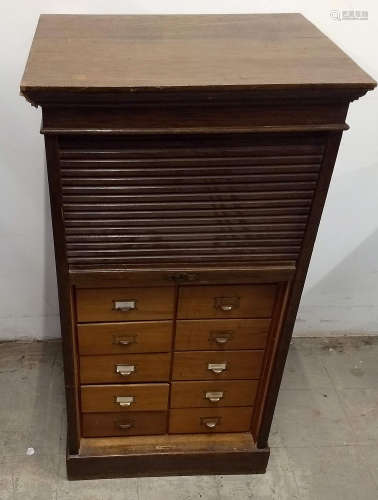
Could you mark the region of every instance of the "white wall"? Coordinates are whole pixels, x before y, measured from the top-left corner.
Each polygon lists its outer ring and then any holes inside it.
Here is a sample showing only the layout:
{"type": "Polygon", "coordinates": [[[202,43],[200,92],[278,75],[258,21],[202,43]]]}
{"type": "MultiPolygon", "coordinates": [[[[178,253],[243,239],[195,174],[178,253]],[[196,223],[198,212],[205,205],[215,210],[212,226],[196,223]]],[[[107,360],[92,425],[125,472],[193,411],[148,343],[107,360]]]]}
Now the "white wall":
{"type": "MultiPolygon", "coordinates": [[[[2,2],[0,22],[0,111],[2,125],[0,143],[0,339],[49,338],[59,336],[57,297],[51,231],[44,164],[43,140],[39,133],[40,111],[33,108],[18,95],[18,87],[39,14],[44,13],[242,13],[273,12],[302,12],[374,77],[378,78],[377,46],[378,42],[378,6],[374,0],[361,1],[356,5],[347,1],[333,1],[331,6],[327,1],[281,0],[252,1],[248,0],[158,0],[86,0],[14,0],[2,2]],[[354,9],[369,10],[369,21],[332,21],[329,9],[354,9]]],[[[351,132],[345,132],[311,265],[296,327],[296,335],[373,334],[378,332],[378,129],[378,89],[352,105],[348,116],[351,132]]]]}

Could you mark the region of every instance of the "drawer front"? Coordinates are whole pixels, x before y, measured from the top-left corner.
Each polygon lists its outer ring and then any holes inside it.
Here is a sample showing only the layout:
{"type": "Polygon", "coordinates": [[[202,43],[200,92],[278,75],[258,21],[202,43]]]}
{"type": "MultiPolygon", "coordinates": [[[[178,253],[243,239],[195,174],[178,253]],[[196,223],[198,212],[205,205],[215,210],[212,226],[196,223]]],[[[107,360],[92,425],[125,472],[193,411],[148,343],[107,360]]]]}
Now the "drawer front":
{"type": "Polygon", "coordinates": [[[255,400],[258,384],[258,380],[240,380],[236,381],[225,380],[217,381],[173,382],[171,388],[171,408],[220,407],[243,406],[252,406],[255,400]]]}
{"type": "Polygon", "coordinates": [[[91,324],[79,324],[77,328],[78,330],[78,337],[79,351],[82,355],[105,354],[130,353],[159,352],[169,352],[171,349],[173,324],[171,321],[152,321],[148,322],[107,323],[91,324]]]}
{"type": "Polygon", "coordinates": [[[270,325],[270,319],[230,319],[228,320],[177,320],[176,327],[175,350],[210,350],[239,349],[264,349],[266,344],[268,334],[270,325]]]}
{"type": "Polygon", "coordinates": [[[84,437],[103,437],[133,435],[144,435],[163,434],[167,432],[167,412],[134,412],[129,414],[121,413],[86,413],[82,415],[82,433],[84,437]]]}
{"type": "Polygon", "coordinates": [[[79,322],[114,321],[155,320],[169,319],[173,318],[174,310],[174,287],[161,287],[151,288],[133,287],[131,288],[89,289],[77,289],[77,316],[79,322]]]}
{"type": "Polygon", "coordinates": [[[169,433],[188,433],[233,432],[244,432],[249,430],[253,407],[240,407],[238,408],[208,408],[174,409],[170,411],[169,428],[169,433]]]}
{"type": "Polygon", "coordinates": [[[276,291],[276,285],[238,285],[206,286],[188,286],[180,287],[177,318],[182,319],[211,318],[267,318],[271,317],[276,291]]]}
{"type": "Polygon", "coordinates": [[[80,376],[82,384],[102,383],[113,382],[118,383],[141,382],[164,382],[169,380],[171,353],[161,353],[157,354],[143,354],[121,355],[91,356],[80,356],[80,376]]]}
{"type": "Polygon", "coordinates": [[[168,404],[169,384],[126,384],[124,385],[115,385],[81,386],[81,402],[82,412],[86,413],[99,412],[122,412],[145,411],[162,411],[167,410],[168,404]]]}
{"type": "Polygon", "coordinates": [[[207,351],[191,352],[193,351],[181,352],[174,353],[173,372],[173,380],[206,380],[229,379],[257,379],[260,375],[262,364],[264,351],[246,351],[225,351],[221,352],[207,351]]]}

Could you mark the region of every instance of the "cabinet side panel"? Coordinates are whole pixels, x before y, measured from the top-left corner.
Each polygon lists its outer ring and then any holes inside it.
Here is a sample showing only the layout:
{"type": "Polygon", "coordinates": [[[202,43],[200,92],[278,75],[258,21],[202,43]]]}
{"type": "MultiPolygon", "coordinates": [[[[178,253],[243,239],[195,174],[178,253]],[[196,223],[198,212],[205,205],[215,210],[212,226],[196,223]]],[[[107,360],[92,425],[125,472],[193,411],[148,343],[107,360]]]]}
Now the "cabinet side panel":
{"type": "Polygon", "coordinates": [[[332,132],[329,133],[320,174],[310,214],[296,273],[293,282],[288,300],[286,316],[284,321],[280,339],[278,344],[275,365],[270,380],[266,398],[262,412],[261,424],[256,437],[256,443],[258,448],[266,448],[272,421],[286,360],[303,288],[305,281],[311,256],[329,186],[333,171],[342,134],[342,132],[332,132]]]}
{"type": "Polygon", "coordinates": [[[45,137],[46,156],[53,232],[58,289],[61,330],[63,345],[64,371],[67,411],[67,444],[69,453],[74,454],[78,453],[80,442],[80,426],[78,392],[78,374],[75,333],[73,289],[69,286],[67,261],[65,253],[64,230],[62,215],[61,195],[57,140],[56,136],[45,137]]]}

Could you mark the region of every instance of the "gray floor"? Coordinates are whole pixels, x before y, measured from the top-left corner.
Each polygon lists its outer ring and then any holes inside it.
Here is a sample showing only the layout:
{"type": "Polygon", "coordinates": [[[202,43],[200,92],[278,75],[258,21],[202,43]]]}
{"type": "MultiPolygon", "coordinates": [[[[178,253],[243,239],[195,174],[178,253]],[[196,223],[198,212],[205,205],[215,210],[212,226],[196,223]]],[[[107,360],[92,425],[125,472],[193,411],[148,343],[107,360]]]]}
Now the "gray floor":
{"type": "Polygon", "coordinates": [[[70,482],[66,480],[64,458],[65,426],[62,368],[59,342],[31,343],[0,343],[0,499],[30,499],[131,500],[260,499],[378,500],[378,337],[318,340],[310,339],[296,339],[292,344],[270,440],[272,454],[266,475],[240,476],[149,478],[70,482]],[[27,455],[27,448],[34,448],[34,455],[27,455]]]}

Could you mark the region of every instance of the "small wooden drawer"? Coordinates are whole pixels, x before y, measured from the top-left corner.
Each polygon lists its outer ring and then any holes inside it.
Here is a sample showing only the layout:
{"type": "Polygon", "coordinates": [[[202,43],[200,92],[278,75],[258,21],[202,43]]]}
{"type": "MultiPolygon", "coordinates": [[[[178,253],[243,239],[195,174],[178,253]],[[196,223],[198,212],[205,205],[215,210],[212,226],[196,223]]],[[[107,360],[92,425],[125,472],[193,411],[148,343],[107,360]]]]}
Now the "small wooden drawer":
{"type": "Polygon", "coordinates": [[[85,437],[105,437],[131,435],[144,435],[163,434],[167,432],[167,412],[134,412],[129,414],[121,413],[86,413],[82,415],[82,435],[85,437]]]}
{"type": "Polygon", "coordinates": [[[168,404],[169,384],[155,384],[101,385],[85,386],[81,386],[81,402],[82,412],[86,413],[99,412],[117,412],[148,411],[160,411],[167,410],[168,404]]]}
{"type": "Polygon", "coordinates": [[[82,384],[98,384],[112,382],[118,383],[139,382],[167,382],[169,378],[171,353],[158,353],[156,354],[144,354],[92,356],[80,356],[80,378],[82,384]]]}
{"type": "Polygon", "coordinates": [[[186,286],[180,287],[177,317],[181,319],[212,318],[268,318],[271,316],[276,293],[276,285],[226,285],[206,286],[186,286]]]}
{"type": "Polygon", "coordinates": [[[170,411],[169,428],[169,433],[191,433],[236,432],[244,432],[249,431],[253,408],[251,407],[235,407],[233,408],[203,408],[181,409],[173,409],[170,411]]]}
{"type": "Polygon", "coordinates": [[[150,321],[148,322],[140,322],[81,324],[77,325],[79,352],[82,355],[106,354],[129,353],[160,352],[168,352],[171,350],[173,321],[150,321]]]}
{"type": "Polygon", "coordinates": [[[270,325],[270,319],[221,319],[219,320],[177,320],[176,327],[175,350],[205,350],[244,349],[264,349],[266,344],[268,334],[270,325]]]}
{"type": "Polygon", "coordinates": [[[171,408],[219,407],[246,406],[252,406],[255,400],[258,384],[258,380],[221,380],[217,381],[203,381],[173,382],[171,388],[171,408]]]}
{"type": "Polygon", "coordinates": [[[258,379],[261,371],[264,351],[260,350],[251,351],[245,350],[243,351],[225,351],[221,352],[209,351],[203,351],[195,352],[193,351],[179,352],[174,353],[173,372],[173,380],[206,380],[229,379],[258,379]]]}
{"type": "Polygon", "coordinates": [[[156,320],[169,319],[173,318],[174,310],[174,287],[155,287],[148,288],[135,287],[131,288],[88,289],[77,289],[76,293],[77,301],[77,317],[79,322],[118,321],[149,320],[156,320]]]}

